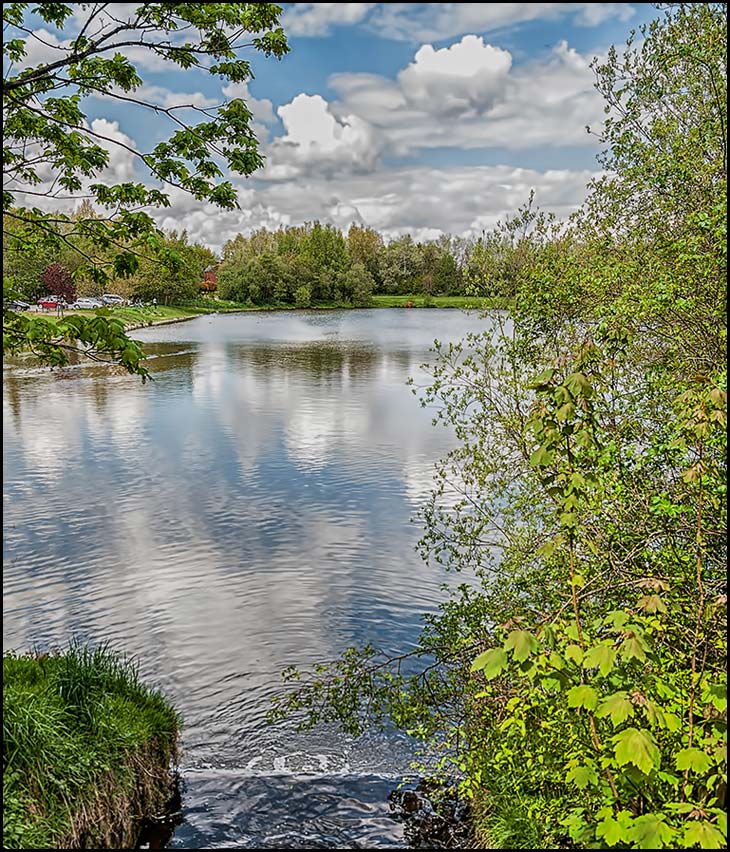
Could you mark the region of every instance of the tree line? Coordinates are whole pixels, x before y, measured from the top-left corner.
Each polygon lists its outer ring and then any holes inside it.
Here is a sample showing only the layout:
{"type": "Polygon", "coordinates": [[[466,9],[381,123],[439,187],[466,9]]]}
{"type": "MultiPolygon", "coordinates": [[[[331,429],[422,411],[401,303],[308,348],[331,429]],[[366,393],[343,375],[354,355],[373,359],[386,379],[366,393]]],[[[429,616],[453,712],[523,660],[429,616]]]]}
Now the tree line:
{"type": "MultiPolygon", "coordinates": [[[[103,228],[103,220],[88,201],[69,214],[67,223],[57,224],[58,243],[43,245],[30,252],[12,238],[3,254],[3,278],[31,302],[57,289],[49,288],[48,281],[59,280],[60,273],[48,275],[51,266],[65,271],[62,296],[99,296],[105,288],[132,300],[170,304],[183,303],[199,297],[205,270],[214,267],[218,280],[218,298],[246,305],[293,305],[304,308],[317,303],[368,306],[374,294],[435,296],[444,295],[496,296],[508,299],[515,296],[520,266],[525,263],[531,245],[530,232],[535,220],[531,199],[520,215],[476,239],[444,235],[435,240],[418,242],[406,234],[388,242],[375,229],[355,224],[345,233],[330,224],[312,222],[271,231],[261,228],[248,235],[239,234],[225,244],[220,258],[208,248],[191,240],[186,231],[158,233],[154,252],[143,247],[135,249],[135,268],[101,282],[89,273],[87,259],[93,254],[98,264],[111,264],[117,245],[98,246],[77,225],[92,222],[103,228]],[[171,265],[159,257],[162,250],[175,262],[171,265]]],[[[5,232],[10,238],[21,230],[15,221],[5,216],[5,232]]]]}

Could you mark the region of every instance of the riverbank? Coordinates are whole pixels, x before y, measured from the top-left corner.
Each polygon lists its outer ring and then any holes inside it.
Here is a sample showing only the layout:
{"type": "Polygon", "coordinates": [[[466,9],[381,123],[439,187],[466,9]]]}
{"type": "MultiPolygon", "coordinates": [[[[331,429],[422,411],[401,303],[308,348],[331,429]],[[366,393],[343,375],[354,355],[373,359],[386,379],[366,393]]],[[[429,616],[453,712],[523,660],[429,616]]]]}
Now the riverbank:
{"type": "Polygon", "coordinates": [[[3,655],[3,832],[4,848],[134,848],[144,817],[162,811],[174,788],[173,764],[176,757],[180,718],[161,694],[140,683],[136,666],[105,648],[89,650],[73,646],[64,653],[3,655]]]}
{"type": "MultiPolygon", "coordinates": [[[[254,305],[220,301],[215,299],[201,299],[199,304],[176,306],[163,305],[138,307],[127,306],[111,308],[111,315],[123,321],[127,332],[145,327],[189,320],[201,315],[214,313],[265,312],[292,310],[301,310],[294,305],[282,304],[254,305]]],[[[495,298],[459,296],[406,295],[374,295],[369,308],[450,308],[466,310],[485,310],[489,308],[506,308],[510,305],[507,300],[495,298]]],[[[318,302],[309,306],[306,310],[360,310],[351,304],[334,302],[318,302]]],[[[65,311],[63,315],[76,314],[93,314],[92,310],[65,311]]],[[[50,312],[44,316],[53,321],[58,316],[50,312]]]]}

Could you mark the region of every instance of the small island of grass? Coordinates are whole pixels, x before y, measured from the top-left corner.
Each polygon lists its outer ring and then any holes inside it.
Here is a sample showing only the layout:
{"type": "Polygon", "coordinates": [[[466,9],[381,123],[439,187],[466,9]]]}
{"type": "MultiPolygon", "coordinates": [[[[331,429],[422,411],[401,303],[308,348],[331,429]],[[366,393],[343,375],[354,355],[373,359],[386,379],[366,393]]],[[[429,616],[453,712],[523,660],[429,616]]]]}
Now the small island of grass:
{"type": "Polygon", "coordinates": [[[63,653],[4,654],[3,661],[3,844],[5,848],[134,848],[143,819],[162,810],[172,795],[180,718],[163,696],[140,681],[136,665],[106,647],[91,649],[73,646],[63,653]]]}

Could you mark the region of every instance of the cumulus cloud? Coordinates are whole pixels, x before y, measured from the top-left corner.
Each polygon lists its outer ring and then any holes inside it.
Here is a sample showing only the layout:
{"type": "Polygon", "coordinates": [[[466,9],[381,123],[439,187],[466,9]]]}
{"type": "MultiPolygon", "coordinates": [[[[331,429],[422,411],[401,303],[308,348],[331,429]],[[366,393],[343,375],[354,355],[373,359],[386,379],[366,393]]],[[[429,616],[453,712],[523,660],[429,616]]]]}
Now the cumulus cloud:
{"type": "Polygon", "coordinates": [[[562,40],[547,56],[513,69],[510,53],[485,43],[481,37],[469,35],[450,47],[435,51],[429,44],[417,51],[414,61],[393,80],[374,74],[345,73],[333,75],[328,82],[340,97],[331,107],[336,112],[358,115],[372,126],[389,151],[405,156],[419,149],[438,147],[473,148],[501,147],[515,150],[547,146],[595,144],[585,131],[585,124],[598,125],[603,117],[603,102],[594,89],[594,77],[587,59],[562,40]]]}
{"type": "Polygon", "coordinates": [[[512,60],[510,52],[485,43],[481,37],[467,35],[459,42],[445,48],[436,50],[429,44],[424,45],[416,52],[414,61],[398,74],[398,78],[403,94],[411,104],[427,111],[446,114],[460,114],[470,109],[485,112],[504,96],[512,60]]]}
{"type": "Polygon", "coordinates": [[[320,171],[332,174],[347,171],[366,171],[372,169],[379,155],[380,146],[373,129],[368,122],[356,115],[344,115],[338,119],[331,111],[328,103],[319,95],[298,94],[291,102],[280,107],[277,111],[285,129],[285,134],[275,139],[267,151],[268,161],[263,177],[270,180],[289,179],[306,172],[320,171]]]}
{"type": "Polygon", "coordinates": [[[367,175],[359,174],[344,175],[333,181],[323,174],[300,176],[296,180],[273,182],[248,181],[239,191],[240,211],[221,211],[211,205],[202,206],[181,192],[171,192],[171,208],[154,213],[161,228],[187,230],[191,237],[217,250],[237,233],[249,233],[260,226],[275,229],[281,225],[298,224],[315,219],[334,224],[345,232],[352,223],[368,225],[382,232],[389,239],[409,232],[417,239],[433,239],[443,233],[477,235],[513,213],[528,200],[532,188],[541,208],[563,217],[568,215],[583,201],[587,182],[597,174],[586,170],[537,170],[500,166],[473,166],[442,168],[412,166],[383,169],[367,175]]]}
{"type": "Polygon", "coordinates": [[[118,122],[99,118],[91,122],[91,130],[108,140],[95,139],[96,142],[102,145],[109,151],[109,161],[106,167],[98,176],[94,182],[106,183],[110,184],[136,180],[136,165],[137,157],[134,152],[137,148],[135,141],[121,130],[118,122]]]}
{"type": "Polygon", "coordinates": [[[297,36],[326,36],[334,25],[353,25],[362,21],[376,4],[372,3],[296,3],[287,9],[281,19],[282,25],[288,35],[297,36]]]}

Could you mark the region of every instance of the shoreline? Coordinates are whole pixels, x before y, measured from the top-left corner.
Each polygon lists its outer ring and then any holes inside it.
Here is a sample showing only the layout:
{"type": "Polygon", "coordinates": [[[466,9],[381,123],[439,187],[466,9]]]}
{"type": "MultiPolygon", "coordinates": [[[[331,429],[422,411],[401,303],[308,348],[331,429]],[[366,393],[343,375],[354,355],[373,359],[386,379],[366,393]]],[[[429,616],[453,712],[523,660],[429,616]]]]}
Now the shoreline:
{"type": "MultiPolygon", "coordinates": [[[[125,325],[125,331],[129,332],[146,328],[183,322],[202,316],[209,316],[215,314],[237,314],[305,311],[326,311],[341,310],[346,311],[371,310],[375,309],[380,310],[432,310],[475,310],[502,309],[506,307],[495,300],[484,298],[481,304],[426,304],[414,302],[409,307],[407,303],[399,304],[380,304],[376,303],[366,306],[342,305],[315,305],[307,307],[299,307],[292,305],[273,305],[209,308],[187,308],[181,305],[180,310],[195,312],[182,316],[174,316],[141,323],[133,321],[125,325]]],[[[169,310],[175,310],[175,306],[163,306],[169,310]]],[[[446,299],[456,298],[461,299],[465,297],[442,297],[446,299]]]]}
{"type": "Polygon", "coordinates": [[[145,821],[164,811],[176,789],[181,717],[162,693],[140,680],[135,662],[103,645],[94,648],[73,644],[64,651],[3,653],[3,687],[5,750],[3,804],[3,848],[25,849],[42,848],[135,848],[145,821]],[[28,730],[37,730],[39,736],[28,738],[28,730]]]}

